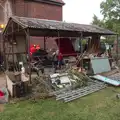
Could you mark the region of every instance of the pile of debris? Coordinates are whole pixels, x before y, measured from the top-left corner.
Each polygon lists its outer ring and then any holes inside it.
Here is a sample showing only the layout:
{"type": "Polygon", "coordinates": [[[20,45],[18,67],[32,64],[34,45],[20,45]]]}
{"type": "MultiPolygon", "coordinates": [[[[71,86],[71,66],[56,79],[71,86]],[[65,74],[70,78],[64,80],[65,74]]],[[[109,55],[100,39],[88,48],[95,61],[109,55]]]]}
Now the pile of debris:
{"type": "Polygon", "coordinates": [[[36,77],[36,78],[32,80],[32,98],[36,98],[34,99],[39,98],[45,98],[50,96],[50,94],[49,93],[53,91],[49,80],[49,77],[44,75],[40,75],[42,76],[36,77]]]}
{"type": "Polygon", "coordinates": [[[65,91],[73,90],[83,87],[87,86],[89,82],[88,82],[90,78],[88,77],[83,73],[73,69],[70,70],[66,73],[58,73],[52,74],[49,76],[42,74],[41,76],[37,77],[36,78],[32,80],[32,94],[33,92],[32,96],[35,98],[44,98],[49,97],[55,94],[53,93],[60,90],[67,90],[65,91]]]}
{"type": "Polygon", "coordinates": [[[75,89],[78,88],[85,86],[87,86],[87,82],[88,84],[89,77],[87,77],[84,73],[77,71],[79,70],[70,69],[68,72],[64,73],[57,73],[50,75],[51,83],[52,81],[52,86],[54,90],[57,90],[65,88],[75,89]]]}
{"type": "Polygon", "coordinates": [[[89,81],[89,82],[88,86],[76,89],[69,91],[63,92],[65,91],[60,92],[56,92],[54,93],[56,97],[56,100],[63,100],[65,102],[69,102],[84,96],[88,95],[92,93],[100,90],[106,87],[107,86],[103,83],[96,81],[91,81],[93,80],[89,81]]]}
{"type": "Polygon", "coordinates": [[[89,77],[85,76],[87,75],[82,72],[79,72],[79,71],[75,69],[72,69],[68,71],[68,74],[70,78],[72,81],[71,81],[73,88],[78,88],[83,87],[88,85],[88,83],[89,77]]]}

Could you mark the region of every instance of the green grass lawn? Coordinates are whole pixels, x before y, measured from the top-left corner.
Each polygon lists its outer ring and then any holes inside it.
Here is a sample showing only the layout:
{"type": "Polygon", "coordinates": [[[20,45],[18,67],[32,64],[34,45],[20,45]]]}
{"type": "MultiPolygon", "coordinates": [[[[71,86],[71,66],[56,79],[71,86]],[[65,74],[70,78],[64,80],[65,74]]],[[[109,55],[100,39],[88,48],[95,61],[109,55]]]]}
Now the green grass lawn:
{"type": "Polygon", "coordinates": [[[120,88],[117,88],[109,87],[100,91],[87,96],[76,100],[72,102],[68,103],[64,103],[60,101],[55,101],[54,99],[40,100],[39,101],[35,103],[29,100],[30,101],[25,101],[19,102],[15,104],[9,104],[5,105],[5,109],[4,111],[0,113],[0,120],[120,120],[120,100],[118,99],[116,99],[116,92],[120,93],[120,88]]]}

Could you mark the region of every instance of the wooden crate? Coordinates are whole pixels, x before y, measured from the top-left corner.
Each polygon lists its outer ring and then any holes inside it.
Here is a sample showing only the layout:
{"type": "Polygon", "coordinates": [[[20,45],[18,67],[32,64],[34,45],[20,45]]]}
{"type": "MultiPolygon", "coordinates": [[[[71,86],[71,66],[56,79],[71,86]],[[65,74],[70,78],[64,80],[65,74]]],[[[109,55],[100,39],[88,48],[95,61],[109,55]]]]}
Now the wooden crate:
{"type": "Polygon", "coordinates": [[[21,97],[21,96],[26,94],[28,92],[28,88],[29,80],[24,80],[26,81],[19,80],[21,81],[17,80],[18,81],[14,82],[10,79],[8,75],[6,75],[7,85],[7,87],[11,97],[21,97]]]}

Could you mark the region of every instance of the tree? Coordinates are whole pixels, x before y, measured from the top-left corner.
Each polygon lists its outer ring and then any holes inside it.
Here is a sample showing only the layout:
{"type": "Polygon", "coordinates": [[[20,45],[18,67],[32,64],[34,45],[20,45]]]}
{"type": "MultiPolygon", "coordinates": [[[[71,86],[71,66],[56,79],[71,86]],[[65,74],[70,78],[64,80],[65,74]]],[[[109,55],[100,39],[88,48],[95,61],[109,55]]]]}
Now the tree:
{"type": "Polygon", "coordinates": [[[99,25],[97,26],[103,27],[104,26],[104,22],[101,20],[94,14],[92,23],[90,24],[95,25],[99,25]]]}
{"type": "Polygon", "coordinates": [[[104,20],[99,20],[99,18],[95,15],[94,14],[92,24],[96,24],[97,25],[111,30],[118,33],[120,36],[120,0],[107,0],[102,2],[101,2],[100,6],[101,12],[104,18],[102,19],[104,20]]]}
{"type": "Polygon", "coordinates": [[[109,20],[120,20],[120,0],[106,0],[104,3],[103,1],[100,5],[102,15],[103,13],[104,19],[109,20]]]}
{"type": "MultiPolygon", "coordinates": [[[[113,31],[119,34],[120,36],[120,0],[106,0],[102,2],[101,2],[100,6],[101,12],[103,16],[103,20],[99,20],[99,18],[95,15],[94,14],[92,24],[96,24],[97,25],[113,31]]],[[[105,41],[110,43],[114,43],[112,42],[117,38],[111,37],[106,40],[105,41]]]]}
{"type": "Polygon", "coordinates": [[[100,4],[101,12],[104,17],[104,20],[103,18],[105,25],[105,27],[116,32],[120,34],[120,0],[108,0],[104,1],[100,4]]]}

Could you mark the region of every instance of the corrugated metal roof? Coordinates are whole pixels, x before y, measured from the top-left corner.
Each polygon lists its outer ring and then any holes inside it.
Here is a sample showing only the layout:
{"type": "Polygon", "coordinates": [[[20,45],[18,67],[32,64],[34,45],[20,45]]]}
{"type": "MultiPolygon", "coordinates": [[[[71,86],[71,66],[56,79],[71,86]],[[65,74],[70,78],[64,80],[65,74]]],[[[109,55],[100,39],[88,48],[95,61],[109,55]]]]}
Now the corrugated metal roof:
{"type": "Polygon", "coordinates": [[[104,34],[102,35],[106,34],[107,36],[107,34],[110,35],[115,34],[117,34],[109,30],[99,27],[95,25],[88,25],[80,24],[72,23],[68,23],[60,21],[47,20],[43,19],[32,18],[22,17],[15,16],[13,17],[12,18],[12,19],[23,27],[27,27],[37,29],[43,29],[58,30],[73,31],[84,32],[93,33],[104,34]]]}

